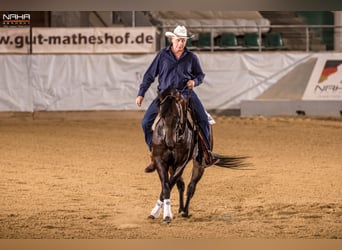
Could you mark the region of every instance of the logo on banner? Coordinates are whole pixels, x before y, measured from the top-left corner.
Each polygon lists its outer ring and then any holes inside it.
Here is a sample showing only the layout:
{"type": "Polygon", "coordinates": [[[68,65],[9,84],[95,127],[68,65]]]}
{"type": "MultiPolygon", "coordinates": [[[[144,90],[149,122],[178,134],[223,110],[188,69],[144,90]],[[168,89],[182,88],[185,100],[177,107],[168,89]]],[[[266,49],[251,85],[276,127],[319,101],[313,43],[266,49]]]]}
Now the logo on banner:
{"type": "Polygon", "coordinates": [[[342,60],[327,60],[322,70],[318,83],[315,88],[315,91],[326,92],[330,91],[332,92],[341,91],[342,89],[342,60]]]}
{"type": "Polygon", "coordinates": [[[31,19],[31,15],[28,13],[19,13],[21,14],[15,13],[8,13],[2,15],[2,23],[4,27],[26,27],[30,26],[31,19]]]}
{"type": "Polygon", "coordinates": [[[342,59],[324,58],[318,58],[317,62],[311,77],[310,81],[304,94],[303,99],[330,100],[342,100],[342,59]]]}

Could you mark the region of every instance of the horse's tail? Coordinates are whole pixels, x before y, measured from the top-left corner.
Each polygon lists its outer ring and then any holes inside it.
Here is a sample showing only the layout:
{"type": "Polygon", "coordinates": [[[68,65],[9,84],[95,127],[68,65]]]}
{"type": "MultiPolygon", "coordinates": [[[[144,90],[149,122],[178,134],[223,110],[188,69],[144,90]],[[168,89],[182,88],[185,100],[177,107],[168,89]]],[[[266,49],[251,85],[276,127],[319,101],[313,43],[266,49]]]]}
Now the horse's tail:
{"type": "Polygon", "coordinates": [[[246,159],[250,157],[244,156],[226,156],[213,153],[212,154],[213,156],[218,159],[218,162],[213,165],[225,168],[236,168],[247,167],[251,165],[251,164],[248,163],[247,164],[246,159]]]}

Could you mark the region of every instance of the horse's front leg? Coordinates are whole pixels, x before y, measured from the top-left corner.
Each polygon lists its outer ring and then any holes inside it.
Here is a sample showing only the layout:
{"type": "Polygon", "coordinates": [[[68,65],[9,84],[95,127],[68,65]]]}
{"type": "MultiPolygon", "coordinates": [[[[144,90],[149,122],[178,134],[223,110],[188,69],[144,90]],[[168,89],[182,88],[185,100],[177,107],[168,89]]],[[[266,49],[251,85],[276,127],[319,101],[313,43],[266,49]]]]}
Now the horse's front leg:
{"type": "Polygon", "coordinates": [[[172,212],[171,209],[171,204],[170,199],[163,199],[165,200],[158,199],[150,214],[148,218],[150,219],[154,219],[159,218],[162,210],[163,210],[163,218],[164,222],[169,223],[170,223],[173,218],[172,212]]]}
{"type": "Polygon", "coordinates": [[[176,183],[178,189],[179,195],[179,208],[178,212],[180,213],[184,211],[184,198],[185,184],[183,179],[182,176],[184,169],[187,163],[187,162],[181,166],[177,168],[176,169],[176,170],[173,174],[170,180],[170,184],[171,188],[171,190],[176,183]]]}
{"type": "Polygon", "coordinates": [[[170,223],[173,218],[173,214],[172,214],[170,197],[171,193],[171,188],[168,171],[168,165],[162,161],[160,160],[161,161],[156,160],[155,162],[156,164],[157,170],[161,183],[162,189],[161,193],[160,198],[159,200],[163,202],[163,219],[165,223],[170,223]]]}
{"type": "Polygon", "coordinates": [[[158,199],[155,205],[151,211],[151,212],[148,218],[150,219],[154,219],[159,218],[160,215],[163,208],[164,202],[159,199],[158,199]]]}
{"type": "MultiPolygon", "coordinates": [[[[164,192],[162,191],[159,198],[156,203],[150,214],[149,218],[152,219],[159,218],[160,215],[162,210],[164,207],[164,192]]],[[[179,194],[179,208],[178,212],[180,213],[184,211],[184,199],[185,185],[184,181],[182,177],[180,177],[176,183],[179,194]]],[[[171,210],[171,205],[170,207],[165,209],[169,212],[164,213],[166,214],[170,214],[171,210]]],[[[174,186],[170,185],[170,189],[172,189],[172,187],[174,186]]],[[[167,215],[164,215],[164,220],[166,216],[167,215]]],[[[171,220],[172,218],[172,212],[171,214],[171,220]]]]}

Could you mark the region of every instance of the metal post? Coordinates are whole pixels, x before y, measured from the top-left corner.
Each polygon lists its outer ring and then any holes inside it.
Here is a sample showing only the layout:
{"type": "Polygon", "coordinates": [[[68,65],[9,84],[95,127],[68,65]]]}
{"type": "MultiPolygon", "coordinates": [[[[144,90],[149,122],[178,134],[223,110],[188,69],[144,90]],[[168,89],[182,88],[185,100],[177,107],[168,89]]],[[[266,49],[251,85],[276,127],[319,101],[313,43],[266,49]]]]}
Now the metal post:
{"type": "Polygon", "coordinates": [[[135,27],[136,25],[135,15],[135,11],[132,11],[132,27],[135,27]]]}
{"type": "Polygon", "coordinates": [[[259,25],[258,28],[258,40],[259,38],[258,43],[258,49],[260,53],[262,51],[261,47],[262,49],[262,38],[261,29],[259,25]]]}
{"type": "Polygon", "coordinates": [[[342,23],[342,11],[334,11],[334,24],[340,27],[334,27],[334,50],[337,51],[342,51],[342,31],[341,27],[342,23]]]}
{"type": "Polygon", "coordinates": [[[30,35],[28,36],[30,36],[29,40],[30,38],[29,50],[29,54],[32,55],[33,51],[32,46],[33,40],[33,36],[32,27],[30,23],[30,35]]]}
{"type": "Polygon", "coordinates": [[[211,34],[210,39],[210,49],[212,53],[214,50],[214,35],[213,28],[211,28],[210,31],[211,34]]]}
{"type": "Polygon", "coordinates": [[[166,45],[165,39],[169,39],[167,38],[166,38],[162,35],[165,34],[165,28],[163,27],[161,28],[160,43],[160,49],[165,47],[166,45]]]}
{"type": "Polygon", "coordinates": [[[306,30],[306,52],[309,52],[310,43],[309,32],[309,28],[307,25],[306,30]]]}

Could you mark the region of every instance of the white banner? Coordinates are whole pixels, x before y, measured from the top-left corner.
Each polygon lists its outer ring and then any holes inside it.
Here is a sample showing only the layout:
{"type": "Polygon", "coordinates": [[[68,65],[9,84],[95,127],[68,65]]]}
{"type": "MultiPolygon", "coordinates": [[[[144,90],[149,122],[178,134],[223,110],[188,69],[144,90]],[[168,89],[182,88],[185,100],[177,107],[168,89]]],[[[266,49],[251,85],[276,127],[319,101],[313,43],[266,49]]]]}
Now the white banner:
{"type": "Polygon", "coordinates": [[[0,53],[11,53],[26,54],[30,52],[30,29],[28,28],[0,28],[0,53]]]}
{"type": "Polygon", "coordinates": [[[156,27],[112,27],[107,28],[32,28],[32,38],[30,35],[30,29],[24,28],[0,28],[0,53],[29,53],[30,49],[30,44],[32,44],[32,54],[53,53],[87,53],[91,54],[102,53],[152,53],[156,51],[156,27]]]}
{"type": "MultiPolygon", "coordinates": [[[[142,54],[60,54],[48,55],[44,54],[26,55],[0,55],[0,107],[0,111],[32,111],[103,110],[127,110],[146,109],[156,95],[157,79],[146,94],[142,108],[138,108],[135,103],[135,99],[144,74],[155,56],[155,53],[142,54]]],[[[310,57],[317,57],[317,54],[272,52],[258,53],[218,53],[204,52],[198,54],[203,70],[206,75],[203,83],[195,89],[206,109],[224,110],[240,108],[241,100],[253,100],[271,86],[275,84],[296,66],[310,57]]],[[[342,58],[342,53],[338,53],[339,57],[342,58]]]]}
{"type": "Polygon", "coordinates": [[[30,60],[28,55],[0,55],[0,76],[0,111],[33,111],[33,103],[31,82],[30,73],[28,69],[29,67],[30,60]]]}
{"type": "Polygon", "coordinates": [[[313,71],[306,89],[303,96],[303,100],[342,100],[342,57],[340,54],[336,56],[334,55],[327,55],[318,57],[318,58],[313,71]]]}

